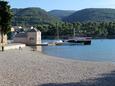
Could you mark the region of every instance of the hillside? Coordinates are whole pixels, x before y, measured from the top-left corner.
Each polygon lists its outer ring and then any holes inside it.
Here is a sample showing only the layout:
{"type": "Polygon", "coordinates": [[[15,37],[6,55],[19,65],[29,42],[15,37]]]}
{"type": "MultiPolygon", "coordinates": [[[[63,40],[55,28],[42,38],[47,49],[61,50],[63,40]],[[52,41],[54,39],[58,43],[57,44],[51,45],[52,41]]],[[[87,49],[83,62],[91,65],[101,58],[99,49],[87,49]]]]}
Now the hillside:
{"type": "Polygon", "coordinates": [[[65,17],[69,16],[75,12],[76,11],[70,10],[52,10],[48,12],[48,13],[61,19],[65,17]]]}
{"type": "Polygon", "coordinates": [[[12,9],[12,10],[14,14],[14,16],[12,20],[12,24],[15,25],[33,25],[31,26],[36,25],[42,23],[53,23],[62,21],[59,19],[61,19],[66,22],[104,22],[102,21],[108,22],[115,21],[115,9],[108,9],[104,8],[106,9],[98,8],[92,8],[80,10],[75,12],[76,11],[62,10],[53,10],[48,12],[40,8],[36,8],[32,7],[34,8],[30,8],[18,9],[16,8],[12,9]]]}
{"type": "Polygon", "coordinates": [[[13,8],[15,9],[12,9],[14,16],[12,21],[13,25],[36,25],[40,23],[45,23],[58,22],[59,20],[59,19],[55,17],[50,15],[44,10],[40,8],[29,8],[19,9],[13,8]]]}
{"type": "Polygon", "coordinates": [[[91,8],[89,9],[85,9],[78,11],[67,17],[63,18],[63,21],[70,22],[91,22],[89,21],[94,22],[101,22],[105,21],[106,22],[115,21],[115,9],[108,9],[104,8],[106,9],[96,8],[91,8]]]}

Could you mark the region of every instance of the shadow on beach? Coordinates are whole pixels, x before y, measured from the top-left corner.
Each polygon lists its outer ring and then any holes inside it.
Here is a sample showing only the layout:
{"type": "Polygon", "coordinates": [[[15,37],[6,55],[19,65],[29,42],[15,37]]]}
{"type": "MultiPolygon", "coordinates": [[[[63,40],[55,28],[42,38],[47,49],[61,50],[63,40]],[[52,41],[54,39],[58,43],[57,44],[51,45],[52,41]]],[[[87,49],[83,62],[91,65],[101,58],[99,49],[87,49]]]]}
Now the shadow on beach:
{"type": "Polygon", "coordinates": [[[43,84],[39,86],[115,86],[115,71],[112,71],[111,73],[99,75],[102,76],[100,78],[90,79],[85,80],[81,80],[81,82],[75,83],[76,82],[71,83],[73,82],[69,83],[53,83],[43,84]]]}

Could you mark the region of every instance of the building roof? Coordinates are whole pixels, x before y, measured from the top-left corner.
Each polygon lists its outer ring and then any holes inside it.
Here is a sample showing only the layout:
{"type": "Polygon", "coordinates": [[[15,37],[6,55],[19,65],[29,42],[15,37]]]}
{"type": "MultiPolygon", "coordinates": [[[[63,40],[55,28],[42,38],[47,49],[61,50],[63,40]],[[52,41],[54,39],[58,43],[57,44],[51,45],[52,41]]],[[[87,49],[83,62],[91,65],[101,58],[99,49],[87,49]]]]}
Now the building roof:
{"type": "Polygon", "coordinates": [[[27,30],[29,31],[24,32],[20,32],[15,35],[15,37],[22,38],[23,38],[27,37],[27,33],[30,32],[40,32],[40,31],[34,28],[32,29],[27,30]]]}
{"type": "Polygon", "coordinates": [[[30,29],[26,32],[38,32],[40,31],[35,28],[32,29],[30,29]]]}

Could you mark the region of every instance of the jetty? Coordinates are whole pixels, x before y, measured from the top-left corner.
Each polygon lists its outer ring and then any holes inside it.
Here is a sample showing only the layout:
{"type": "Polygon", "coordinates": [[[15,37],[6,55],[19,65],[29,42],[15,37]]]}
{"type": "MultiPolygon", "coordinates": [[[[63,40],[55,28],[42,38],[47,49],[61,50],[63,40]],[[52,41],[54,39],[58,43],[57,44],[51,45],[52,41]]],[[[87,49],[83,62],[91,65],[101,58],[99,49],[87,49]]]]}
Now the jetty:
{"type": "Polygon", "coordinates": [[[86,45],[90,45],[91,43],[91,39],[93,38],[89,37],[76,37],[66,40],[66,42],[73,43],[77,43],[86,45]]]}

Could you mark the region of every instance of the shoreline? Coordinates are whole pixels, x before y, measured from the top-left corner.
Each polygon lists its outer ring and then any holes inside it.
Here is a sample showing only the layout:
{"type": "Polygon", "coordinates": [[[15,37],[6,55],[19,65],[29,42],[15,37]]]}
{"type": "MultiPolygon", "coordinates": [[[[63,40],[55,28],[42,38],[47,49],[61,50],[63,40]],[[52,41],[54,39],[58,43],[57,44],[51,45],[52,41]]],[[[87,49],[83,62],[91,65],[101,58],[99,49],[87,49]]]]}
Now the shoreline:
{"type": "Polygon", "coordinates": [[[40,52],[41,54],[54,58],[65,59],[66,60],[73,61],[86,62],[101,63],[106,63],[115,64],[115,62],[109,61],[101,61],[89,60],[84,60],[72,58],[68,58],[55,56],[46,54],[42,52],[40,52]]]}
{"type": "Polygon", "coordinates": [[[109,83],[109,86],[115,86],[115,82],[114,84],[115,78],[115,64],[110,63],[106,62],[101,62],[83,61],[79,60],[67,59],[59,57],[49,56],[41,52],[33,51],[31,50],[33,49],[27,47],[21,50],[14,50],[2,52],[0,52],[0,85],[2,86],[6,85],[4,86],[95,86],[108,86],[109,83]]]}
{"type": "Polygon", "coordinates": [[[115,62],[113,61],[100,61],[96,60],[98,61],[92,60],[84,60],[72,58],[68,58],[56,56],[45,54],[47,53],[39,52],[40,53],[47,56],[54,58],[64,59],[65,60],[74,61],[85,62],[98,63],[109,63],[115,65],[115,62]]]}

